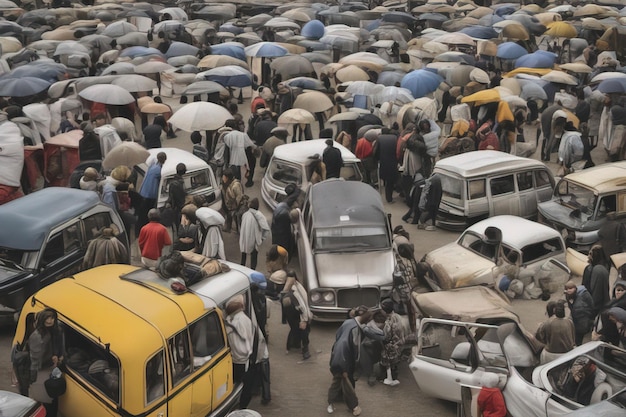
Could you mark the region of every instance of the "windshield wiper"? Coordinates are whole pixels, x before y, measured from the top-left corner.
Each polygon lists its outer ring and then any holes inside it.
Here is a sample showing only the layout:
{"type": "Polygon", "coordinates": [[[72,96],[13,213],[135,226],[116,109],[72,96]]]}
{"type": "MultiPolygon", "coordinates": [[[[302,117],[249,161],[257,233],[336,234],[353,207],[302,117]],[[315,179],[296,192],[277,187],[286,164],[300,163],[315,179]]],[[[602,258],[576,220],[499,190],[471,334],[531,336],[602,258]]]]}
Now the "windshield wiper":
{"type": "Polygon", "coordinates": [[[0,265],[4,266],[8,268],[15,269],[22,271],[26,270],[20,265],[10,260],[2,258],[0,258],[0,265]]]}

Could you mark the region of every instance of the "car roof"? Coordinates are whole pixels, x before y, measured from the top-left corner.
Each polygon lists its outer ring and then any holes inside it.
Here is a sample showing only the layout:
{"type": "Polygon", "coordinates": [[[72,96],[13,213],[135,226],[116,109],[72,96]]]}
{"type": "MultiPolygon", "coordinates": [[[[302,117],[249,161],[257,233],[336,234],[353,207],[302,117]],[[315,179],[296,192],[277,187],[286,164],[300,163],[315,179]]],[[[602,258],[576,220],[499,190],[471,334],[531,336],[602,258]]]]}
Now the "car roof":
{"type": "Polygon", "coordinates": [[[47,235],[52,228],[81,214],[100,203],[100,198],[96,192],[62,187],[49,187],[17,199],[0,206],[0,247],[12,248],[22,250],[40,250],[47,235]]]}
{"type": "Polygon", "coordinates": [[[187,151],[176,148],[154,148],[147,151],[151,154],[146,161],[147,165],[152,165],[147,161],[155,161],[158,153],[163,152],[167,155],[167,159],[161,169],[161,176],[165,177],[177,174],[176,173],[176,165],[180,163],[184,163],[188,172],[209,168],[209,166],[206,162],[187,151]]]}
{"type": "Polygon", "coordinates": [[[380,193],[366,183],[351,181],[346,181],[342,179],[330,179],[313,185],[310,189],[309,196],[315,227],[335,227],[355,225],[365,225],[369,224],[380,225],[385,223],[385,213],[380,193]]]}
{"type": "MultiPolygon", "coordinates": [[[[317,153],[321,157],[327,145],[325,143],[326,139],[316,139],[312,140],[309,140],[284,144],[275,148],[273,155],[274,158],[278,158],[286,160],[290,160],[302,163],[317,153]]],[[[337,142],[332,145],[340,150],[344,161],[353,160],[358,160],[358,158],[348,149],[337,142]]]]}
{"type": "Polygon", "coordinates": [[[609,163],[604,164],[567,175],[565,179],[596,190],[601,193],[603,192],[614,191],[617,189],[626,187],[626,160],[621,162],[609,163]]]}
{"type": "Polygon", "coordinates": [[[466,231],[472,231],[484,237],[484,232],[487,227],[496,227],[502,230],[502,241],[507,245],[517,249],[522,249],[529,244],[535,243],[546,240],[561,237],[558,231],[547,226],[521,217],[509,215],[502,215],[489,218],[479,222],[467,228],[466,231]]]}
{"type": "Polygon", "coordinates": [[[438,161],[435,166],[436,169],[452,172],[466,178],[501,172],[505,173],[513,171],[519,168],[547,168],[542,162],[527,158],[520,157],[502,152],[490,150],[480,150],[461,154],[445,158],[438,161]]]}

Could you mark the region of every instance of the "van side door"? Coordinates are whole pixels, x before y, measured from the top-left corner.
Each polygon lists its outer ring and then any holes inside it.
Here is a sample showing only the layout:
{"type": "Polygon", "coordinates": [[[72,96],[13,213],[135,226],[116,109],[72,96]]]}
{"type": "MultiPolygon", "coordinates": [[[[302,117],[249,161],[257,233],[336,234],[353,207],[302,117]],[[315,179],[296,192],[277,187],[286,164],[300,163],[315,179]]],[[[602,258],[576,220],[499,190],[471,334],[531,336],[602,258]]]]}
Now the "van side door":
{"type": "Polygon", "coordinates": [[[549,201],[552,197],[554,190],[555,184],[554,179],[551,173],[546,169],[539,169],[534,171],[534,185],[536,193],[538,203],[541,202],[549,201]]]}
{"type": "Polygon", "coordinates": [[[86,245],[84,240],[80,222],[75,220],[53,230],[46,241],[39,256],[38,269],[39,267],[38,282],[34,283],[37,287],[35,291],[60,279],[71,275],[80,271],[81,266],[85,251],[86,245]]]}
{"type": "Polygon", "coordinates": [[[520,199],[516,192],[514,174],[502,175],[504,176],[493,177],[489,179],[489,190],[491,198],[489,214],[491,216],[507,214],[512,215],[520,215],[520,199]]]}
{"type": "Polygon", "coordinates": [[[517,185],[520,207],[520,211],[519,215],[526,218],[535,218],[537,211],[537,197],[533,183],[533,171],[523,171],[517,173],[516,176],[517,185]]]}

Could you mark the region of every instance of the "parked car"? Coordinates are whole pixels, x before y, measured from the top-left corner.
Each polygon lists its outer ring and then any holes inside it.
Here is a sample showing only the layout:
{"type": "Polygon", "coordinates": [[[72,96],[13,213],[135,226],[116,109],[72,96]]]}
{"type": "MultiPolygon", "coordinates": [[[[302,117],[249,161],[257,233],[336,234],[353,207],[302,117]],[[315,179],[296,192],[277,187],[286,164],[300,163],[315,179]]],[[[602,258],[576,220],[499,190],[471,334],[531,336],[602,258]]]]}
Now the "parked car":
{"type": "Polygon", "coordinates": [[[623,417],[626,413],[626,389],[624,389],[604,400],[589,406],[567,414],[567,417],[595,417],[599,416],[606,417],[623,417]]]}
{"type": "Polygon", "coordinates": [[[418,342],[410,368],[421,392],[430,396],[458,403],[462,402],[462,386],[479,386],[484,373],[493,373],[499,377],[498,387],[502,390],[508,411],[512,416],[560,416],[589,404],[569,393],[567,380],[574,361],[582,357],[591,360],[598,369],[594,389],[590,402],[599,401],[604,395],[623,389],[626,384],[626,351],[618,347],[601,342],[590,342],[576,348],[559,358],[539,367],[539,350],[516,323],[510,322],[496,324],[476,323],[437,319],[422,319],[418,333],[418,342]]]}
{"type": "Polygon", "coordinates": [[[36,313],[47,307],[56,309],[64,331],[66,352],[65,375],[67,389],[59,402],[60,415],[67,417],[84,417],[86,409],[92,417],[127,416],[131,415],[209,417],[225,416],[238,406],[242,385],[233,383],[233,364],[222,310],[231,297],[240,294],[245,298],[246,313],[257,323],[251,301],[250,276],[254,271],[236,264],[222,261],[231,269],[205,268],[219,273],[195,280],[202,264],[213,262],[200,255],[185,253],[185,279],[163,279],[154,271],[127,265],[107,265],[91,269],[50,285],[36,293],[32,302],[25,302],[13,341],[13,345],[25,342],[36,313]]]}
{"type": "Polygon", "coordinates": [[[13,392],[5,391],[0,391],[0,416],[23,417],[46,417],[46,412],[44,406],[32,399],[13,392]]]}
{"type": "Polygon", "coordinates": [[[157,207],[164,207],[169,197],[169,185],[176,174],[176,164],[183,163],[186,165],[187,171],[183,177],[185,186],[185,190],[188,196],[201,196],[211,208],[217,210],[221,209],[222,202],[220,184],[209,164],[191,153],[177,148],[157,148],[148,150],[150,155],[145,163],[135,166],[135,170],[138,174],[137,185],[137,190],[139,190],[147,169],[155,160],[158,153],[163,152],[168,156],[161,170],[161,179],[157,207]]]}
{"type": "Polygon", "coordinates": [[[562,234],[568,246],[580,251],[586,252],[599,240],[598,231],[607,220],[607,214],[615,211],[617,221],[626,222],[626,183],[623,179],[626,175],[626,161],[612,163],[604,164],[567,175],[558,182],[551,200],[539,204],[539,221],[555,228],[562,234]]]}
{"type": "Polygon", "coordinates": [[[310,186],[302,210],[298,209],[297,221],[294,226],[303,283],[308,292],[311,310],[316,320],[325,321],[343,321],[351,308],[361,305],[372,307],[378,306],[379,300],[390,292],[395,262],[392,247],[390,223],[384,209],[380,194],[368,184],[337,179],[331,179],[310,186]]]}
{"type": "MultiPolygon", "coordinates": [[[[296,183],[305,193],[309,186],[312,173],[310,166],[312,161],[311,157],[317,154],[321,157],[326,146],[324,139],[318,139],[291,143],[278,146],[274,151],[273,155],[269,162],[262,181],[261,192],[263,199],[272,209],[286,197],[285,188],[289,183],[296,183]]],[[[361,161],[349,150],[340,144],[336,142],[332,145],[340,150],[344,164],[340,174],[342,178],[351,181],[363,181],[361,161]]]]}
{"type": "Polygon", "coordinates": [[[551,282],[537,282],[543,286],[550,286],[554,291],[555,285],[554,280],[558,280],[558,284],[565,281],[569,275],[569,270],[566,265],[565,244],[560,234],[552,228],[520,217],[509,215],[501,215],[484,220],[467,228],[456,241],[427,253],[422,260],[429,265],[427,281],[433,290],[446,290],[454,288],[477,285],[494,285],[499,275],[505,272],[509,279],[519,279],[526,285],[537,278],[536,276],[541,269],[551,268],[554,272],[551,282]]]}
{"type": "Polygon", "coordinates": [[[0,206],[0,288],[0,304],[10,308],[2,312],[13,312],[20,309],[26,300],[39,289],[79,271],[87,248],[88,242],[97,236],[102,228],[113,225],[116,230],[116,237],[129,249],[129,245],[123,223],[116,210],[101,202],[98,193],[68,188],[49,187],[0,206]]]}
{"type": "Polygon", "coordinates": [[[509,214],[535,220],[537,213],[537,203],[550,199],[554,188],[554,179],[548,167],[543,163],[534,159],[524,158],[497,151],[486,150],[465,153],[440,160],[435,164],[434,172],[440,175],[442,187],[442,197],[437,218],[437,224],[444,229],[462,230],[476,222],[492,216],[509,214]]]}

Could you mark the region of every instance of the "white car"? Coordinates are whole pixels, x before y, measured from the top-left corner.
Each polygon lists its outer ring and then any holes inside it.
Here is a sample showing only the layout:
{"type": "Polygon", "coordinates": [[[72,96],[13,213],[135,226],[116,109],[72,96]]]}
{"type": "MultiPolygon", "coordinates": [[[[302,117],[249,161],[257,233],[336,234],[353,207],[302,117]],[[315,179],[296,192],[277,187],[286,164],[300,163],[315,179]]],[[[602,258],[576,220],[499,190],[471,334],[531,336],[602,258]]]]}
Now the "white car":
{"type": "Polygon", "coordinates": [[[601,342],[590,342],[574,349],[556,360],[539,367],[539,351],[533,342],[515,322],[504,322],[497,325],[437,319],[422,319],[419,326],[418,341],[410,367],[419,388],[424,393],[434,397],[459,403],[468,398],[462,395],[463,387],[479,387],[484,373],[497,374],[508,412],[513,416],[536,417],[559,416],[601,401],[626,386],[626,350],[601,342]],[[592,362],[596,368],[593,381],[589,380],[588,396],[577,397],[569,391],[572,365],[579,358],[592,362]]]}
{"type": "MultiPolygon", "coordinates": [[[[427,280],[433,290],[442,290],[477,285],[494,285],[498,277],[504,273],[511,279],[520,279],[526,285],[537,278],[540,269],[547,269],[560,272],[558,278],[568,279],[569,273],[566,264],[566,248],[562,237],[556,230],[541,224],[520,217],[509,215],[501,215],[484,220],[471,226],[464,231],[457,241],[427,253],[422,260],[429,265],[427,280]]],[[[556,273],[551,277],[557,280],[556,273]]],[[[543,286],[549,283],[539,282],[543,286]]],[[[554,288],[552,281],[549,285],[554,288]]]]}

